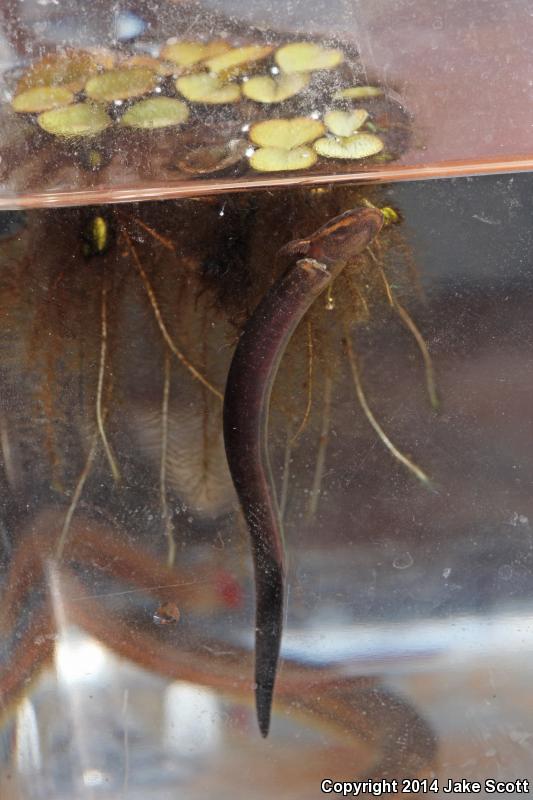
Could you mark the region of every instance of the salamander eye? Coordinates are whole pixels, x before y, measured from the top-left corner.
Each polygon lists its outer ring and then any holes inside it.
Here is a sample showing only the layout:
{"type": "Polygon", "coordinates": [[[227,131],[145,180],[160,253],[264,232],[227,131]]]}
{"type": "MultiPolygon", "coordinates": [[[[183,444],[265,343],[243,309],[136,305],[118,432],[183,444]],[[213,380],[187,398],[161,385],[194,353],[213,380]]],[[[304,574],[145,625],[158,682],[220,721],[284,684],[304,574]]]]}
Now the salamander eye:
{"type": "Polygon", "coordinates": [[[27,224],[27,216],[25,212],[19,211],[7,211],[0,213],[0,242],[6,241],[20,234],[25,228],[27,224]]]}

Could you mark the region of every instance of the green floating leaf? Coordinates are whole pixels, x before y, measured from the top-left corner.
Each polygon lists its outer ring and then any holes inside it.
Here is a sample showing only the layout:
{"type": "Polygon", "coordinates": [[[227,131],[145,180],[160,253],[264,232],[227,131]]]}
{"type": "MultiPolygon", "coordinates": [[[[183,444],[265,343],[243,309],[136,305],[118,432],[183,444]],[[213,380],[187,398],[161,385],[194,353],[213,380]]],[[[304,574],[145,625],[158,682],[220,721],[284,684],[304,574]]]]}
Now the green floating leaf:
{"type": "Polygon", "coordinates": [[[275,61],[284,73],[307,72],[326,69],[331,69],[339,65],[344,60],[344,55],[342,51],[337,49],[328,49],[312,42],[298,42],[285,45],[278,49],[275,55],[275,61]]]}
{"type": "Polygon", "coordinates": [[[67,48],[59,52],[48,53],[30,66],[21,78],[17,86],[17,95],[29,89],[39,87],[61,87],[73,92],[78,92],[83,88],[89,77],[98,71],[98,60],[90,53],[86,51],[67,48]]]}
{"type": "Polygon", "coordinates": [[[207,73],[199,73],[178,78],[175,85],[177,89],[185,98],[191,102],[209,104],[220,104],[233,103],[239,101],[241,97],[241,89],[239,85],[235,83],[225,83],[220,78],[213,74],[207,73]]]}
{"type": "Polygon", "coordinates": [[[385,146],[380,138],[370,133],[359,133],[352,136],[343,138],[323,138],[316,140],[313,146],[316,152],[323,157],[329,158],[355,160],[369,157],[381,152],[385,146]]]}
{"type": "Polygon", "coordinates": [[[292,171],[297,170],[306,169],[314,165],[317,160],[317,155],[310,147],[300,146],[290,150],[278,147],[263,147],[255,151],[250,158],[250,164],[256,171],[265,172],[292,171]]]}
{"type": "Polygon", "coordinates": [[[116,100],[123,100],[140,96],[153,90],[157,84],[157,78],[152,69],[138,67],[112,70],[90,78],[85,87],[85,91],[88,97],[98,102],[112,102],[116,100]]]}
{"type": "Polygon", "coordinates": [[[320,121],[309,117],[296,117],[284,119],[275,119],[258,122],[251,127],[249,134],[251,141],[262,147],[268,148],[272,147],[288,150],[304,145],[315,140],[325,132],[324,124],[320,121]]]}
{"type": "Polygon", "coordinates": [[[176,99],[165,97],[155,97],[142,100],[131,107],[126,111],[121,120],[122,124],[130,127],[142,129],[154,129],[183,124],[189,118],[189,111],[185,103],[176,99]]]}
{"type": "Polygon", "coordinates": [[[337,136],[346,137],[353,135],[366,121],[369,115],[367,111],[362,109],[358,109],[353,111],[346,111],[336,110],[326,113],[324,117],[324,121],[328,129],[337,136]]]}
{"type": "Polygon", "coordinates": [[[63,137],[78,137],[95,135],[106,129],[113,122],[104,110],[88,103],[79,103],[61,108],[52,110],[41,113],[37,119],[39,126],[48,133],[63,137]]]}
{"type": "Polygon", "coordinates": [[[29,89],[16,96],[13,100],[11,105],[16,112],[21,113],[38,113],[69,105],[74,101],[74,94],[70,91],[62,87],[44,86],[29,89]]]}
{"type": "Polygon", "coordinates": [[[278,76],[272,77],[267,75],[253,77],[243,83],[242,88],[243,94],[248,98],[257,102],[268,104],[272,104],[279,103],[297,94],[309,84],[309,76],[304,73],[294,73],[286,75],[282,74],[278,76]]]}
{"type": "Polygon", "coordinates": [[[334,94],[334,99],[361,99],[374,98],[383,95],[383,90],[378,87],[366,85],[366,86],[349,87],[338,91],[334,94]]]}

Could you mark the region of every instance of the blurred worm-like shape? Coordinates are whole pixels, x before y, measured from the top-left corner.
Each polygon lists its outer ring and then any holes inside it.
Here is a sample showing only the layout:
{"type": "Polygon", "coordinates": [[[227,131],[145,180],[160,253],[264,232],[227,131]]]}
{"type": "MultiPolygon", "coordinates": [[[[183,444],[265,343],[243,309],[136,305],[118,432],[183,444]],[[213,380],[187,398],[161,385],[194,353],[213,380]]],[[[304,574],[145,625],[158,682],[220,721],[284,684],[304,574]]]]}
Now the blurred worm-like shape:
{"type": "Polygon", "coordinates": [[[285,576],[283,530],[268,455],[268,422],[271,391],[285,350],[296,328],[315,300],[350,261],[364,250],[382,228],[384,217],[379,209],[373,207],[350,210],[328,222],[308,238],[289,243],[281,252],[307,256],[290,267],[271,288],[255,310],[242,333],[229,370],[224,401],[224,437],[228,464],[251,537],[256,586],[255,688],[257,717],[261,734],[266,737],[269,730],[272,702],[282,634],[285,576]]]}

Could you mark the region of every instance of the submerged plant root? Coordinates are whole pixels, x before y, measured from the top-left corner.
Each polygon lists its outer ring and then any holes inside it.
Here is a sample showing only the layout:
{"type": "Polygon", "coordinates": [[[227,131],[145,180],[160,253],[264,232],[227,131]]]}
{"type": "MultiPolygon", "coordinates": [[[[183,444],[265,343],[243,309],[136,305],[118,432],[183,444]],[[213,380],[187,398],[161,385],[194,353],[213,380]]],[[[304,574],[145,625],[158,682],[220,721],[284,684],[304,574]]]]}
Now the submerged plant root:
{"type": "MultiPolygon", "coordinates": [[[[178,364],[171,377],[176,386],[186,386],[197,415],[205,417],[198,430],[202,440],[197,492],[186,448],[183,465],[174,458],[172,444],[176,432],[173,407],[165,405],[165,391],[170,392],[170,377],[164,368],[163,404],[154,402],[154,429],[144,410],[139,418],[141,447],[158,445],[153,457],[159,475],[161,512],[171,555],[168,497],[189,483],[198,511],[212,515],[234,503],[221,453],[220,410],[205,401],[202,391],[219,403],[233,343],[260,298],[291,261],[277,254],[291,238],[304,237],[342,209],[378,199],[379,193],[339,187],[334,191],[324,189],[259,196],[247,195],[179,204],[145,205],[131,213],[122,209],[109,216],[115,239],[108,251],[86,261],[81,254],[80,232],[87,228],[87,211],[46,212],[46,228],[41,228],[37,212],[33,213],[32,245],[22,260],[19,247],[19,269],[31,274],[43,287],[43,297],[13,293],[17,281],[4,282],[3,295],[10,308],[9,317],[20,316],[22,359],[30,358],[29,396],[43,420],[44,446],[56,486],[78,485],[79,475],[84,475],[87,455],[78,469],[66,462],[58,447],[73,446],[72,432],[65,441],[65,428],[88,441],[80,452],[93,452],[91,424],[83,418],[92,403],[104,454],[116,481],[121,473],[108,436],[117,426],[116,411],[138,391],[134,372],[122,366],[124,349],[140,331],[138,324],[130,336],[131,321],[125,323],[121,296],[130,297],[135,278],[155,323],[145,320],[161,342],[159,360],[171,351],[178,364]],[[50,257],[54,223],[66,230],[65,247],[81,255],[67,269],[61,257],[50,257]],[[105,375],[113,376],[114,386],[112,397],[105,375]],[[40,268],[36,256],[39,249],[46,253],[40,268]],[[111,404],[104,427],[104,403],[111,404]],[[198,368],[207,357],[211,367],[198,368]],[[38,234],[46,229],[44,244],[38,234]],[[77,391],[80,402],[72,403],[77,391]]],[[[399,223],[383,230],[376,245],[368,249],[336,279],[330,291],[311,308],[290,342],[273,391],[271,410],[272,446],[286,453],[280,498],[284,511],[295,489],[289,477],[303,442],[317,441],[314,474],[309,477],[307,513],[313,517],[317,510],[327,457],[328,434],[334,410],[335,387],[349,351],[343,343],[349,331],[381,314],[382,307],[391,307],[414,338],[423,358],[431,405],[438,407],[434,371],[427,345],[407,309],[397,296],[399,285],[405,295],[410,285],[410,258],[399,223]],[[288,431],[280,442],[277,431],[288,431]]],[[[402,457],[398,460],[425,481],[425,473],[412,468],[402,457]]]]}
{"type": "MultiPolygon", "coordinates": [[[[76,515],[85,497],[120,512],[130,490],[142,496],[145,507],[156,502],[160,538],[154,544],[169,567],[177,563],[182,530],[197,519],[218,523],[237,504],[224,456],[221,425],[222,391],[234,345],[259,301],[298,256],[278,254],[291,239],[302,239],[348,208],[380,203],[379,191],[339,187],[263,195],[246,195],[143,206],[109,213],[109,224],[115,231],[106,248],[89,259],[82,255],[82,232],[93,209],[29,214],[31,244],[16,251],[12,269],[37,286],[34,293],[20,292],[16,280],[1,279],[0,302],[6,309],[5,332],[17,330],[12,363],[7,365],[7,380],[17,380],[17,359],[28,362],[25,407],[38,408],[38,419],[27,414],[31,431],[23,432],[23,414],[8,408],[4,428],[20,450],[5,468],[13,485],[35,484],[52,503],[65,502],[59,486],[71,487],[70,501],[56,534],[55,553],[59,560],[72,544],[76,515]],[[52,248],[59,230],[64,231],[64,251],[79,255],[69,262],[52,248]],[[50,363],[55,365],[54,381],[49,381],[50,363]],[[116,483],[107,485],[110,470],[116,483]],[[41,449],[33,460],[36,440],[41,449]]],[[[437,406],[434,370],[429,350],[407,307],[411,283],[401,223],[383,228],[377,248],[363,250],[335,280],[330,292],[317,298],[290,339],[272,392],[268,444],[272,458],[274,483],[281,483],[280,502],[282,514],[289,522],[303,509],[310,520],[318,511],[327,473],[328,445],[336,411],[336,393],[345,370],[349,369],[362,415],[391,454],[424,485],[430,483],[425,471],[393,444],[369,406],[352,340],[357,328],[386,319],[392,309],[411,334],[422,356],[431,404],[437,406]],[[304,472],[309,448],[314,448],[314,459],[304,472]]]]}

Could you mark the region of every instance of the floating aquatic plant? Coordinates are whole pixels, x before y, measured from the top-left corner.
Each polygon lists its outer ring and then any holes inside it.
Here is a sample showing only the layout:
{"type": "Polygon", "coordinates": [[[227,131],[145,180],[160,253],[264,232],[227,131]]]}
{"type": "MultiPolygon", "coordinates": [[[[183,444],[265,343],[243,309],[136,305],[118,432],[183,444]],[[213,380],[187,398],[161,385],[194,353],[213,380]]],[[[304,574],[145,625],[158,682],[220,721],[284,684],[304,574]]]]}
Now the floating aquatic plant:
{"type": "Polygon", "coordinates": [[[118,100],[124,100],[141,96],[153,90],[157,84],[156,77],[152,69],[144,67],[134,67],[111,70],[90,78],[85,85],[85,94],[94,101],[108,103],[118,100]]]}
{"type": "Polygon", "coordinates": [[[296,117],[288,119],[274,119],[256,123],[250,128],[249,135],[251,141],[262,147],[275,147],[288,150],[304,145],[315,140],[324,133],[324,125],[321,121],[307,117],[296,117]]]}
{"type": "Polygon", "coordinates": [[[112,120],[102,108],[89,103],[79,103],[61,108],[44,112],[40,114],[37,121],[40,127],[47,132],[61,137],[94,136],[104,130],[112,124],[112,120]]]}
{"type": "Polygon", "coordinates": [[[318,154],[327,158],[354,160],[366,158],[380,153],[384,147],[383,141],[378,137],[370,133],[357,133],[349,137],[321,138],[314,142],[314,149],[318,154]]]}
{"type": "Polygon", "coordinates": [[[309,85],[309,76],[304,73],[294,73],[292,74],[283,74],[276,76],[255,76],[251,78],[243,84],[243,94],[248,98],[257,102],[267,104],[273,104],[280,103],[298,94],[309,85]]]}
{"type": "MultiPolygon", "coordinates": [[[[96,136],[111,125],[116,126],[121,145],[112,153],[117,137],[108,137],[90,151],[61,151],[61,158],[75,159],[76,165],[94,172],[120,157],[133,164],[140,155],[136,151],[127,157],[128,148],[135,145],[123,135],[128,128],[151,130],[190,123],[185,134],[178,134],[171,157],[154,147],[154,157],[161,155],[158,171],[180,167],[188,174],[214,174],[234,162],[236,151],[220,152],[209,158],[208,149],[224,145],[221,133],[214,144],[208,133],[213,123],[211,106],[220,106],[215,126],[225,113],[223,130],[228,142],[236,141],[248,130],[251,146],[247,152],[249,168],[258,172],[326,171],[331,160],[357,161],[373,159],[374,163],[393,159],[410,134],[406,114],[396,101],[391,101],[378,86],[352,85],[360,70],[353,52],[311,41],[294,41],[277,45],[240,35],[235,42],[227,32],[212,39],[170,39],[158,50],[153,46],[148,53],[97,47],[80,50],[68,48],[49,53],[28,67],[18,82],[11,105],[22,123],[23,115],[40,114],[38,125],[57,137],[96,136]],[[276,107],[284,104],[300,116],[277,119],[276,107]],[[365,99],[365,108],[346,109],[347,101],[365,99]],[[205,168],[188,156],[195,149],[207,163],[205,168]],[[43,116],[72,104],[74,111],[43,116]],[[113,106],[107,118],[104,106],[113,106]]],[[[53,158],[41,160],[48,175],[53,158]]]]}
{"type": "Polygon", "coordinates": [[[340,65],[344,58],[343,50],[325,48],[313,42],[296,42],[281,47],[276,51],[275,58],[277,64],[284,73],[307,72],[312,72],[317,70],[332,69],[340,65]]]}
{"type": "Polygon", "coordinates": [[[42,86],[28,89],[15,96],[12,102],[12,106],[15,111],[19,113],[39,113],[60,107],[66,106],[74,102],[74,94],[66,88],[54,86],[42,86]]]}
{"type": "Polygon", "coordinates": [[[324,122],[329,131],[335,135],[341,137],[349,137],[361,128],[367,120],[369,116],[368,111],[361,109],[353,111],[332,110],[324,115],[324,122]]]}
{"type": "Polygon", "coordinates": [[[153,129],[180,125],[187,121],[190,114],[186,104],[176,99],[164,97],[154,97],[142,100],[131,106],[122,116],[121,123],[129,127],[143,129],[153,129]]]}
{"type": "Polygon", "coordinates": [[[376,98],[382,96],[384,93],[383,89],[379,87],[366,85],[362,86],[348,87],[337,91],[334,95],[334,99],[353,99],[358,100],[372,98],[376,98]]]}
{"type": "Polygon", "coordinates": [[[241,98],[241,88],[239,84],[226,82],[212,73],[199,73],[181,77],[176,80],[176,88],[183,97],[191,102],[212,105],[235,103],[241,98]]]}

